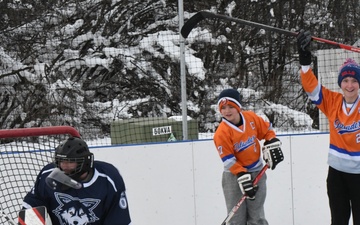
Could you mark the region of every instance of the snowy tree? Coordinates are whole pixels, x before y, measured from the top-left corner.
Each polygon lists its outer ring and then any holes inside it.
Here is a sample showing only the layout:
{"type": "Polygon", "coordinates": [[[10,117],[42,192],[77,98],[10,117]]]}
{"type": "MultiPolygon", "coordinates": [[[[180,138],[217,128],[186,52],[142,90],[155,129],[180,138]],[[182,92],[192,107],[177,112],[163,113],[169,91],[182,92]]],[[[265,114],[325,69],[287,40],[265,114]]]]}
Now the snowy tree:
{"type": "MultiPolygon", "coordinates": [[[[2,0],[0,4],[0,42],[0,123],[2,128],[8,128],[59,125],[71,125],[81,130],[82,134],[90,137],[109,134],[110,122],[121,119],[145,117],[167,117],[181,114],[181,99],[180,80],[178,0],[150,0],[138,1],[130,0],[50,1],[2,0]]],[[[216,96],[222,88],[231,87],[243,90],[243,102],[246,107],[263,114],[272,121],[275,127],[285,130],[308,129],[296,122],[296,116],[285,118],[282,109],[283,105],[292,110],[310,115],[314,121],[313,127],[317,127],[317,110],[309,104],[298,80],[298,65],[294,38],[255,28],[218,20],[205,20],[196,29],[197,35],[186,40],[186,49],[188,56],[202,64],[203,68],[196,73],[188,64],[186,70],[188,115],[198,120],[200,132],[214,131],[218,121],[216,110],[216,96]]],[[[199,10],[206,10],[293,31],[309,29],[316,35],[336,41],[353,44],[358,38],[358,1],[321,1],[309,0],[304,2],[283,0],[263,1],[236,0],[232,1],[184,1],[185,20],[199,10]]],[[[322,44],[314,44],[315,49],[330,48],[322,44]]]]}

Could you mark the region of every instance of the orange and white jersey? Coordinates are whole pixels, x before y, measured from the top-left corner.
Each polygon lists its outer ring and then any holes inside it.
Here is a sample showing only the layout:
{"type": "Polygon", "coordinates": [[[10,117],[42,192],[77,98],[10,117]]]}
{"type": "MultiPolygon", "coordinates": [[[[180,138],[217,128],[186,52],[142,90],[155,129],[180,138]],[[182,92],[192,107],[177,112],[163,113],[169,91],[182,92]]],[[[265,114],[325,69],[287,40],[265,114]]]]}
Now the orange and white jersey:
{"type": "Polygon", "coordinates": [[[215,133],[213,139],[219,155],[223,162],[225,171],[229,171],[235,175],[239,173],[248,171],[251,172],[260,170],[263,165],[263,162],[261,158],[261,148],[259,140],[270,140],[276,136],[271,124],[251,111],[241,111],[240,115],[244,124],[238,127],[225,119],[222,120],[215,133]]]}
{"type": "Polygon", "coordinates": [[[311,100],[326,116],[329,122],[330,136],[330,143],[328,157],[328,165],[342,172],[360,174],[360,105],[359,96],[350,109],[347,109],[346,104],[341,93],[332,91],[321,85],[316,78],[311,69],[309,69],[305,74],[301,69],[301,81],[304,89],[311,100]]]}

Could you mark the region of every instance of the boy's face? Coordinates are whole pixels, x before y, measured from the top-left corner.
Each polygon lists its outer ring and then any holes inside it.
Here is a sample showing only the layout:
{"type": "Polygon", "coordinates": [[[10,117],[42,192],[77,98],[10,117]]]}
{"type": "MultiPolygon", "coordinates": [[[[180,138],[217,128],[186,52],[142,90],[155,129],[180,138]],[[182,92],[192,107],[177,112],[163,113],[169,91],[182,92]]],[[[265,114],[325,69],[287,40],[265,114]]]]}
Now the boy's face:
{"type": "Polygon", "coordinates": [[[236,108],[231,105],[227,104],[222,106],[220,112],[223,117],[234,124],[235,124],[239,123],[240,117],[239,113],[236,108]]]}
{"type": "Polygon", "coordinates": [[[359,85],[358,81],[355,78],[351,77],[345,77],[341,82],[341,88],[344,94],[345,100],[346,102],[350,103],[354,102],[357,98],[358,97],[359,85]]]}

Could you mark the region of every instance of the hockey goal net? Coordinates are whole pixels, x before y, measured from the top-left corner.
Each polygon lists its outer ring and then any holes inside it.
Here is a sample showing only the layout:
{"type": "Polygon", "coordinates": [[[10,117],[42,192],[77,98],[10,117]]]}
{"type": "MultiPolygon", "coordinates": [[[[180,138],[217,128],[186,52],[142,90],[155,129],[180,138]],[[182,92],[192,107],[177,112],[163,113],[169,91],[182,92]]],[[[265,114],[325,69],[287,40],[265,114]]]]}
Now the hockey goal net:
{"type": "Polygon", "coordinates": [[[28,128],[16,129],[0,130],[0,205],[1,207],[0,224],[8,224],[10,219],[17,222],[17,216],[22,204],[22,201],[26,193],[31,190],[37,175],[39,173],[43,166],[53,161],[54,150],[59,143],[70,136],[80,137],[79,132],[71,126],[54,126],[52,127],[28,128]]]}

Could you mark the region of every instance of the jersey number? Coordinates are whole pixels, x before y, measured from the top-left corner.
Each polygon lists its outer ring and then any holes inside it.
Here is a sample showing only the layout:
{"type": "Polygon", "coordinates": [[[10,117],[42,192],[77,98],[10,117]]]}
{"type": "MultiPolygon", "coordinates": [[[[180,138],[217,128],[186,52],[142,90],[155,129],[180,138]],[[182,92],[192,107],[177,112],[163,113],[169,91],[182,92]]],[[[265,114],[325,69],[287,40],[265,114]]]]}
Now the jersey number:
{"type": "Polygon", "coordinates": [[[356,135],[356,143],[360,143],[360,133],[359,133],[357,134],[356,135]]]}

